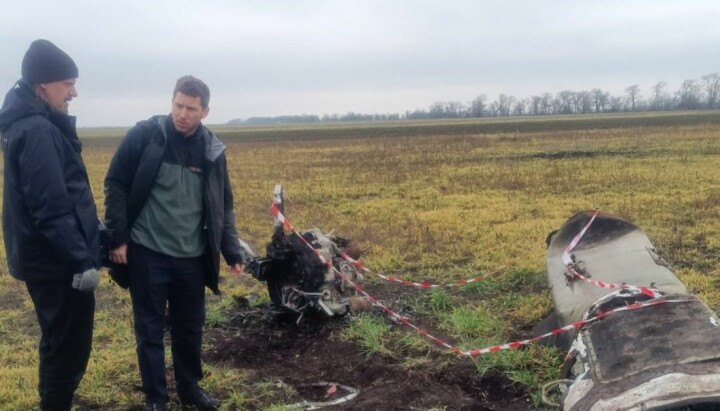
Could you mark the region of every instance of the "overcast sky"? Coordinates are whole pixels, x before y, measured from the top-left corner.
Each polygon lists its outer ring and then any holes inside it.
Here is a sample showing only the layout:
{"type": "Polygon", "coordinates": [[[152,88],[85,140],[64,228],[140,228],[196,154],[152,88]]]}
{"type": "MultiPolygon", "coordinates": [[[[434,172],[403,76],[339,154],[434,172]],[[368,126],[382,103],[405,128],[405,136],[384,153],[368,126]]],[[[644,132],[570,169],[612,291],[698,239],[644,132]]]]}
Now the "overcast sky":
{"type": "Polygon", "coordinates": [[[628,85],[639,84],[642,98],[650,96],[650,87],[662,79],[673,91],[685,80],[720,71],[720,1],[714,0],[493,1],[357,0],[350,1],[130,0],[24,0],[4,1],[0,22],[0,86],[7,91],[20,76],[20,62],[32,39],[47,38],[71,55],[79,67],[78,96],[69,107],[81,126],[127,126],[154,114],[169,113],[172,89],[177,78],[190,73],[204,80],[211,87],[211,111],[205,123],[215,124],[255,116],[338,113],[392,113],[429,107],[435,101],[460,101],[466,103],[483,93],[492,101],[501,93],[521,98],[544,92],[600,88],[619,96],[628,85]]]}

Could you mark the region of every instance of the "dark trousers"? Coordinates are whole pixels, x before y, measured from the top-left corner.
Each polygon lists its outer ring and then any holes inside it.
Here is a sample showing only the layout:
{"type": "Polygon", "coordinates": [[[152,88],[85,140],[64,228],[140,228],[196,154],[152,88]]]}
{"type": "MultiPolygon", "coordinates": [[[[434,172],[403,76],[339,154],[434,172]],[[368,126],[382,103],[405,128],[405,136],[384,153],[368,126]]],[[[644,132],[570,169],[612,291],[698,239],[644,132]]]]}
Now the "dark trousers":
{"type": "Polygon", "coordinates": [[[138,360],[144,391],[148,401],[168,402],[168,395],[165,374],[165,363],[163,337],[165,328],[169,325],[171,340],[171,349],[177,391],[181,393],[191,391],[202,378],[201,355],[202,332],[205,319],[205,298],[203,274],[204,270],[203,257],[189,258],[178,258],[165,255],[136,244],[131,243],[128,252],[128,258],[130,277],[130,290],[133,308],[138,360]]]}
{"type": "Polygon", "coordinates": [[[41,338],[39,344],[39,383],[38,387],[42,410],[62,411],[71,410],[73,396],[85,372],[91,352],[95,303],[94,293],[79,291],[71,287],[71,276],[65,281],[60,282],[50,281],[26,281],[26,287],[33,302],[41,331],[41,338]]]}

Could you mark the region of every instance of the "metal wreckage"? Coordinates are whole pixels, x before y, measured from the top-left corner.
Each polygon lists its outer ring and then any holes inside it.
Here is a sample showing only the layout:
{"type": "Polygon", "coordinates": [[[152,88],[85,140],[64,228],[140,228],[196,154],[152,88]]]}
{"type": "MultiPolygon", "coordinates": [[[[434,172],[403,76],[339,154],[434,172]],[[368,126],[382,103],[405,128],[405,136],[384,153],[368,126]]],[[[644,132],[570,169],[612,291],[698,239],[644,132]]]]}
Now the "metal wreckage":
{"type": "MultiPolygon", "coordinates": [[[[659,255],[645,233],[632,223],[605,213],[587,211],[576,214],[549,237],[546,261],[547,272],[555,311],[533,329],[535,336],[551,332],[554,337],[551,342],[567,353],[560,379],[554,383],[560,391],[561,408],[566,411],[699,411],[720,410],[720,319],[707,305],[689,292],[659,255]]],[[[295,315],[298,321],[305,315],[337,316],[370,309],[370,303],[346,282],[361,283],[363,274],[342,256],[359,257],[350,240],[314,229],[295,234],[285,234],[283,222],[276,218],[272,237],[266,248],[266,257],[259,257],[246,243],[242,244],[250,263],[247,268],[257,280],[266,282],[270,298],[275,307],[295,315]]],[[[274,206],[284,214],[283,188],[277,185],[274,192],[274,206]]]]}
{"type": "Polygon", "coordinates": [[[716,313],[686,289],[659,255],[643,230],[629,222],[609,214],[587,211],[574,215],[549,239],[546,262],[547,273],[555,308],[554,313],[535,328],[536,334],[582,322],[583,326],[576,328],[574,334],[558,334],[554,343],[568,351],[561,373],[562,408],[567,411],[642,411],[720,410],[720,322],[716,313]],[[646,284],[645,288],[629,284],[646,284]]]}
{"type": "MultiPolygon", "coordinates": [[[[348,239],[324,233],[316,228],[302,232],[300,239],[297,235],[285,233],[283,222],[276,218],[270,243],[266,247],[266,257],[260,257],[245,242],[241,241],[241,247],[249,264],[247,269],[257,280],[266,282],[269,296],[274,308],[293,314],[298,322],[306,315],[318,314],[329,317],[343,315],[349,312],[365,311],[371,307],[365,298],[358,296],[356,291],[346,280],[361,284],[363,277],[362,273],[341,255],[346,254],[353,258],[359,258],[359,251],[348,239]],[[325,264],[318,256],[319,255],[330,264],[325,264]],[[306,245],[311,245],[315,253],[306,245]],[[342,274],[337,276],[335,270],[342,274]]],[[[282,186],[277,185],[274,190],[273,205],[283,214],[285,200],[282,186]]]]}

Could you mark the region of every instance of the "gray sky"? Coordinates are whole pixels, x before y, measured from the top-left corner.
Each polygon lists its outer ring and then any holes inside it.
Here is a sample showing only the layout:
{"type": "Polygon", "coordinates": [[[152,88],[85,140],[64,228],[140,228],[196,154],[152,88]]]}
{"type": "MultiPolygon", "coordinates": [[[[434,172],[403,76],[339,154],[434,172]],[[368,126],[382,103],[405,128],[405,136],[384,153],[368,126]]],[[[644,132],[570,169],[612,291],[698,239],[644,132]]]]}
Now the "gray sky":
{"type": "Polygon", "coordinates": [[[469,101],[483,93],[492,101],[501,93],[521,98],[545,92],[599,88],[620,96],[627,85],[638,84],[645,99],[654,83],[666,81],[671,92],[684,81],[720,71],[720,2],[716,0],[614,0],[592,1],[547,0],[479,1],[371,0],[336,1],[110,0],[18,0],[4,3],[0,19],[0,86],[7,91],[20,76],[20,62],[32,39],[48,38],[73,57],[79,67],[78,97],[69,108],[80,126],[125,126],[154,114],[168,113],[175,79],[189,73],[201,78],[209,85],[212,95],[207,123],[223,123],[234,118],[300,114],[387,113],[428,108],[434,101],[469,101]]]}

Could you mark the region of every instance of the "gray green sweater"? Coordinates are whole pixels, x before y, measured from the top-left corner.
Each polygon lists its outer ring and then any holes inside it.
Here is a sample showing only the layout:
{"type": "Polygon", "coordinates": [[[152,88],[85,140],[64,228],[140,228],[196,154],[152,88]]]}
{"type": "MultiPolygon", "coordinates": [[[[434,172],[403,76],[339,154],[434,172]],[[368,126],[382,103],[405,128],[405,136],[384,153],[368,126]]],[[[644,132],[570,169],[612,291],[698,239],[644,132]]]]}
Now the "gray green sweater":
{"type": "Polygon", "coordinates": [[[206,249],[206,237],[204,233],[203,208],[203,183],[204,147],[202,139],[196,134],[189,137],[176,133],[169,133],[165,155],[149,195],[130,232],[132,241],[163,254],[181,258],[202,256],[206,249]]]}

